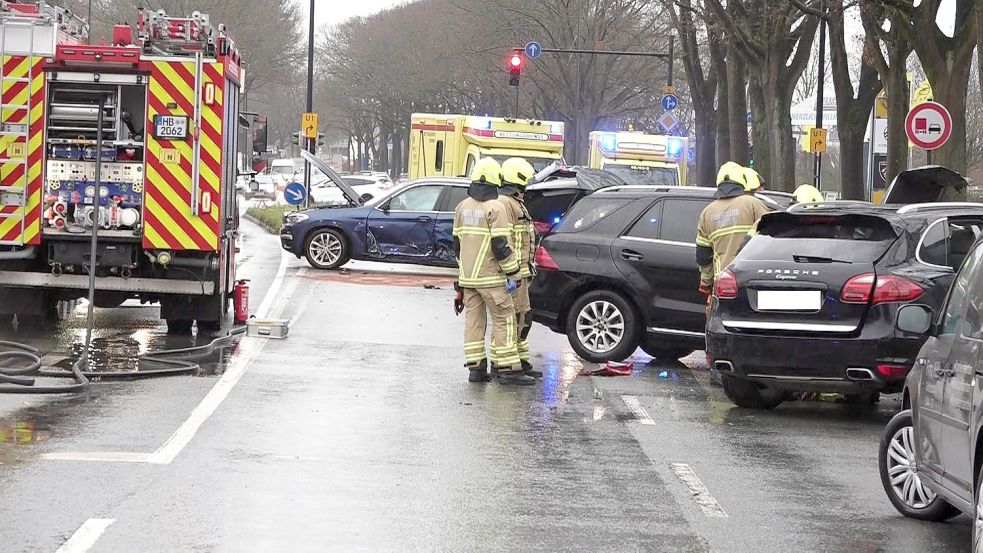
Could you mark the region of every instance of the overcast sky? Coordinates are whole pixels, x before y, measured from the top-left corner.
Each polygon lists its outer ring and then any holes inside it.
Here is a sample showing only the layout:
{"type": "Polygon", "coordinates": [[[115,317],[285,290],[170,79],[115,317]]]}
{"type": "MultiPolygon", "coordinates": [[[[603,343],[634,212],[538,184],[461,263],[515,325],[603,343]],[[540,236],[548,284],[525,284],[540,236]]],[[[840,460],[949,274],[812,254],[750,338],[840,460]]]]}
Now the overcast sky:
{"type": "MultiPolygon", "coordinates": [[[[353,16],[370,15],[383,9],[401,3],[396,0],[315,0],[315,24],[318,29],[325,23],[335,24],[353,16]]],[[[298,0],[306,13],[309,9],[310,0],[298,0]]]]}

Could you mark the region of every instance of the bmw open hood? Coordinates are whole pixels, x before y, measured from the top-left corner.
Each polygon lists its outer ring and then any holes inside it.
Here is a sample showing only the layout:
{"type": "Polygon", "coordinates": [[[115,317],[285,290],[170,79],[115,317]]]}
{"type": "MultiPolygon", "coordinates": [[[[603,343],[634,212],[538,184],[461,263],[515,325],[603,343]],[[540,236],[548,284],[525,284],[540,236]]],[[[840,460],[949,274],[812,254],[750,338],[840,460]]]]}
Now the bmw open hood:
{"type": "Polygon", "coordinates": [[[942,166],[932,165],[903,171],[897,175],[888,188],[885,195],[883,204],[909,204],[937,202],[943,200],[950,191],[958,192],[967,188],[968,182],[962,175],[942,166]]]}
{"type": "Polygon", "coordinates": [[[321,160],[309,152],[302,150],[300,153],[303,158],[329,178],[342,192],[347,199],[355,206],[360,206],[364,203],[359,196],[337,173],[321,160]]]}

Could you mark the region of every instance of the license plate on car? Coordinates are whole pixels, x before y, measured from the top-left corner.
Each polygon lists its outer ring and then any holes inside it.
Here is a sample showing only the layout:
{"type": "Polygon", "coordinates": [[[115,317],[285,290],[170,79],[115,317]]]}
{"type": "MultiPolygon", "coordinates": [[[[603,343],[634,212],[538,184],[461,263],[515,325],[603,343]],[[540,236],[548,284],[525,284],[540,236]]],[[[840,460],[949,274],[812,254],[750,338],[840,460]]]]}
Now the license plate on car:
{"type": "Polygon", "coordinates": [[[822,292],[811,290],[807,291],[797,290],[793,291],[785,290],[778,291],[772,290],[759,290],[757,296],[757,310],[762,311],[818,311],[822,306],[823,299],[822,292]]]}

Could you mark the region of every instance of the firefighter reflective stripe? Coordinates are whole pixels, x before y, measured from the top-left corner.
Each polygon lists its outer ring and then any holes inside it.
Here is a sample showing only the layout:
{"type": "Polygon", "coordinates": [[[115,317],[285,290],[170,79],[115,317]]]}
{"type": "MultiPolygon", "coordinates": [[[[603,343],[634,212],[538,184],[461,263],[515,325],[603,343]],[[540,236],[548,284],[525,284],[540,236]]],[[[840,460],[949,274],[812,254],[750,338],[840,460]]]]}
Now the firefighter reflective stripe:
{"type": "Polygon", "coordinates": [[[220,231],[219,217],[220,201],[213,201],[209,212],[192,213],[192,179],[196,138],[200,141],[199,176],[199,192],[210,192],[213,199],[220,198],[222,124],[224,85],[221,64],[203,63],[202,82],[215,85],[216,101],[210,106],[203,106],[201,129],[194,128],[195,82],[195,62],[159,60],[152,63],[148,89],[146,169],[143,248],[151,249],[217,251],[220,231]],[[188,117],[187,138],[159,139],[154,137],[154,122],[157,115],[188,117]]]}
{"type": "Polygon", "coordinates": [[[41,229],[43,174],[43,120],[45,101],[45,77],[43,69],[44,57],[34,57],[20,56],[5,56],[0,67],[0,121],[3,125],[0,135],[0,244],[13,245],[40,245],[41,229]]]}
{"type": "Polygon", "coordinates": [[[696,245],[699,246],[711,247],[712,243],[709,239],[701,234],[696,237],[696,245]]]}
{"type": "Polygon", "coordinates": [[[752,225],[736,225],[723,228],[709,234],[709,240],[711,243],[720,237],[733,234],[748,234],[753,230],[754,226],[752,225]]]}
{"type": "MultiPolygon", "coordinates": [[[[491,240],[490,236],[486,232],[486,236],[484,236],[477,254],[477,259],[480,260],[484,259],[488,253],[488,249],[490,248],[491,240]]],[[[479,275],[483,265],[479,262],[475,262],[469,281],[473,282],[479,279],[479,275]]]]}
{"type": "Polygon", "coordinates": [[[485,343],[483,339],[482,341],[468,342],[464,344],[465,361],[468,363],[476,363],[485,359],[485,343]]]}
{"type": "Polygon", "coordinates": [[[493,366],[500,367],[509,367],[521,364],[516,342],[516,323],[514,317],[509,317],[505,322],[506,329],[505,344],[497,347],[494,342],[491,346],[491,361],[493,366]]]}

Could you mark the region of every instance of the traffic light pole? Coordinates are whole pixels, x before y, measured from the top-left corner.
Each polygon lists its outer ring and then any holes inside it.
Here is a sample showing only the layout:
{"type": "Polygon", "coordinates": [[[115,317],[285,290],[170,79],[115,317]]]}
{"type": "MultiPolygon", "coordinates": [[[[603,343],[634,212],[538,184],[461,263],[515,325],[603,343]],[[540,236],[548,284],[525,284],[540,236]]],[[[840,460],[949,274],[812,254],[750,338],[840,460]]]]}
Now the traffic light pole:
{"type": "MultiPolygon", "coordinates": [[[[314,18],[315,0],[310,0],[309,21],[308,48],[307,71],[306,112],[310,114],[313,110],[313,81],[314,47],[314,35],[315,27],[314,18]]],[[[306,191],[305,198],[305,208],[310,206],[310,191],[311,169],[310,163],[305,160],[304,185],[306,191]]],[[[307,151],[313,154],[315,150],[316,139],[306,138],[307,151]]],[[[302,134],[305,129],[301,129],[302,134]]]]}

